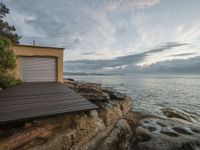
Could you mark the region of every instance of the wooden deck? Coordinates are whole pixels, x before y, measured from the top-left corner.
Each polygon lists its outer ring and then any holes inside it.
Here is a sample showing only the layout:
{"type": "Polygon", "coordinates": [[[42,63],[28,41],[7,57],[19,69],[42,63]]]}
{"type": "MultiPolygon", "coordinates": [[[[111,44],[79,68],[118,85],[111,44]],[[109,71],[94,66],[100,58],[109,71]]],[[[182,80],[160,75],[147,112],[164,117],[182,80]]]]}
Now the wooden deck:
{"type": "Polygon", "coordinates": [[[7,89],[0,92],[0,123],[13,121],[30,118],[35,117],[52,115],[70,112],[89,110],[99,108],[94,104],[87,100],[63,84],[55,82],[46,82],[42,83],[24,83],[18,86],[12,87],[7,89]]]}

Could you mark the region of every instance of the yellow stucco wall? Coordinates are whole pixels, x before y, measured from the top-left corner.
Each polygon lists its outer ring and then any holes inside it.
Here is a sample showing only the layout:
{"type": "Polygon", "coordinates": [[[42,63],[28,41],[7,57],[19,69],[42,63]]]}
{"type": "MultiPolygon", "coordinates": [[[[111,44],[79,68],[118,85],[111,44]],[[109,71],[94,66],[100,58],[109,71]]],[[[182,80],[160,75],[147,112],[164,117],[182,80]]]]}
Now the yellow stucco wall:
{"type": "Polygon", "coordinates": [[[20,80],[20,63],[19,58],[23,56],[29,56],[46,57],[55,57],[57,60],[57,81],[62,82],[63,82],[63,48],[59,48],[45,47],[36,46],[18,45],[13,45],[12,49],[16,57],[16,61],[17,65],[15,72],[16,78],[19,78],[20,80]]]}

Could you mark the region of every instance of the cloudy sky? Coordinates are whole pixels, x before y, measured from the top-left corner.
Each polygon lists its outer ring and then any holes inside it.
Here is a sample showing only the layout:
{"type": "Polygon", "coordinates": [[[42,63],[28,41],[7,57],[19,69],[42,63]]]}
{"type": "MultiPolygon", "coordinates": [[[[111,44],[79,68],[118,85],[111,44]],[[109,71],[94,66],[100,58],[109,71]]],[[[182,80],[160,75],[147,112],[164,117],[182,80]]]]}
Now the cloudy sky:
{"type": "Polygon", "coordinates": [[[123,56],[143,54],[143,57],[134,64],[140,67],[149,66],[155,64],[177,60],[188,60],[200,56],[200,0],[61,0],[57,1],[53,0],[2,0],[10,10],[10,15],[6,18],[10,23],[15,25],[19,34],[22,35],[21,43],[26,44],[31,44],[33,39],[36,40],[37,45],[53,46],[66,47],[64,60],[97,60],[101,59],[114,60],[120,58],[123,56]]]}

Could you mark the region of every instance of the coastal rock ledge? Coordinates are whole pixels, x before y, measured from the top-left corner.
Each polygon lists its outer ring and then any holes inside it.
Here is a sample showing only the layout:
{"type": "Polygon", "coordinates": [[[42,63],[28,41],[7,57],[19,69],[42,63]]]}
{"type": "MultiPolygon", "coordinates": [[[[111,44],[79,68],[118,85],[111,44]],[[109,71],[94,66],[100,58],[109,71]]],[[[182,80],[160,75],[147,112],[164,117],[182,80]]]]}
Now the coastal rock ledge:
{"type": "Polygon", "coordinates": [[[0,126],[0,150],[200,150],[200,128],[195,124],[193,120],[188,119],[182,111],[181,115],[173,115],[173,118],[176,117],[185,121],[182,121],[171,119],[171,115],[166,115],[170,118],[164,118],[140,112],[133,112],[133,100],[125,94],[121,93],[109,88],[105,88],[99,84],[78,82],[71,79],[69,80],[65,80],[63,84],[74,90],[100,107],[99,109],[65,114],[55,116],[12,123],[0,126]]]}

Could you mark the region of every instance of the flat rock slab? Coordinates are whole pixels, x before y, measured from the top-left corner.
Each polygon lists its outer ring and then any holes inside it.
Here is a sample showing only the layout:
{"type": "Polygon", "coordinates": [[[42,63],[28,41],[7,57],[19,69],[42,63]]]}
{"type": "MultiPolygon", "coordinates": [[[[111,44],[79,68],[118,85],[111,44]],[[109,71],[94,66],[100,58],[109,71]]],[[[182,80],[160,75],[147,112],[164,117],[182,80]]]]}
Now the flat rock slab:
{"type": "Polygon", "coordinates": [[[155,118],[148,118],[140,121],[139,124],[136,129],[135,136],[135,137],[131,144],[131,150],[199,150],[200,148],[200,127],[190,124],[184,124],[177,121],[157,119],[155,118]]]}

